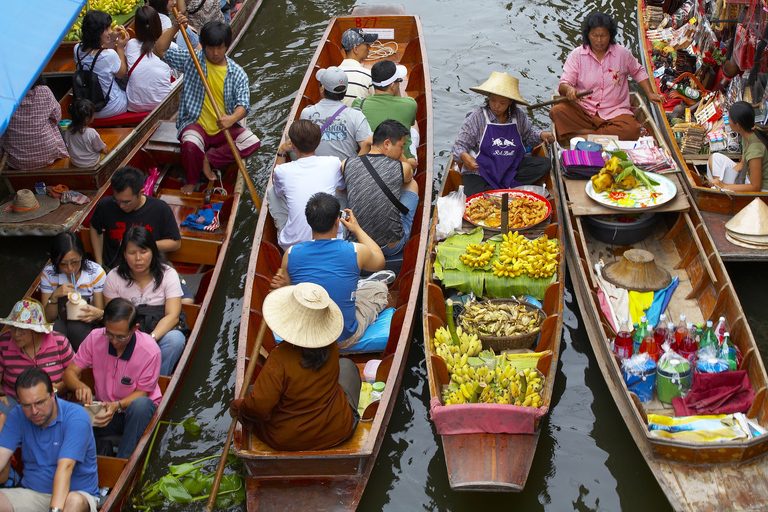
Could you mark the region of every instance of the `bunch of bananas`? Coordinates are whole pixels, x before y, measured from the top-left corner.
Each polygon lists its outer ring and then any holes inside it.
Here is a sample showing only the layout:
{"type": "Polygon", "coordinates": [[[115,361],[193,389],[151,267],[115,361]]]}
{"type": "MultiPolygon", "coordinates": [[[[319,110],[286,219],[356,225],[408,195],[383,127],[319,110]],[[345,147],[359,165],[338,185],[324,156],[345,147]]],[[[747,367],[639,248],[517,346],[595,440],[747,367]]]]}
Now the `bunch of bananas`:
{"type": "Polygon", "coordinates": [[[495,248],[493,244],[489,243],[484,244],[470,244],[465,248],[465,253],[460,256],[460,261],[465,264],[471,267],[485,267],[489,263],[495,252],[495,248]]]}
{"type": "Polygon", "coordinates": [[[510,379],[509,390],[512,397],[514,397],[514,405],[537,407],[541,405],[543,401],[540,395],[543,385],[543,379],[535,369],[525,369],[514,374],[513,378],[510,379]]]}
{"type": "Polygon", "coordinates": [[[557,271],[558,243],[557,239],[549,239],[546,234],[534,240],[530,240],[517,232],[502,235],[504,240],[500,245],[500,254],[499,259],[493,262],[493,274],[499,277],[518,277],[524,273],[533,278],[549,278],[557,271]]]}
{"type": "Polygon", "coordinates": [[[457,389],[446,388],[443,392],[443,403],[447,405],[471,403],[491,403],[513,405],[538,408],[544,403],[539,393],[543,387],[543,380],[536,370],[527,368],[518,372],[512,364],[503,366],[499,363],[493,371],[486,366],[482,366],[476,370],[470,367],[467,371],[462,367],[457,371],[465,374],[454,379],[457,373],[452,373],[452,379],[458,387],[457,389]]]}
{"type": "Polygon", "coordinates": [[[466,354],[470,357],[478,355],[482,349],[482,344],[476,335],[471,335],[463,331],[461,327],[456,328],[459,341],[458,346],[454,343],[450,333],[446,328],[441,327],[436,330],[433,342],[433,348],[436,354],[441,355],[437,352],[439,347],[442,352],[446,351],[452,355],[455,354],[459,356],[466,354]]]}
{"type": "Polygon", "coordinates": [[[133,11],[134,7],[142,0],[89,0],[90,9],[102,11],[114,16],[114,15],[127,14],[133,11]]]}
{"type": "Polygon", "coordinates": [[[68,32],[65,36],[63,41],[80,41],[82,38],[81,22],[75,22],[68,32]]]}

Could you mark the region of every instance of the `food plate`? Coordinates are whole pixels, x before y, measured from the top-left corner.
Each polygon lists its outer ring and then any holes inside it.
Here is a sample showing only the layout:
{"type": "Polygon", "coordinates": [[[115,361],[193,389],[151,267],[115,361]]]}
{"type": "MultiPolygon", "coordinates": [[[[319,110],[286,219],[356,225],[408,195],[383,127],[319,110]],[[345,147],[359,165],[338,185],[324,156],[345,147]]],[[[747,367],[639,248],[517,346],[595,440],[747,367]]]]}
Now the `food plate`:
{"type": "Polygon", "coordinates": [[[587,181],[585,189],[587,195],[597,202],[611,209],[623,211],[644,211],[657,208],[672,200],[676,196],[677,190],[675,183],[668,178],[658,174],[648,173],[649,178],[660,183],[652,192],[643,183],[628,191],[623,190],[597,193],[594,190],[592,181],[587,181]]]}
{"type": "MultiPolygon", "coordinates": [[[[475,226],[479,226],[494,231],[500,231],[500,226],[491,226],[484,220],[478,220],[474,221],[470,219],[470,210],[473,204],[478,200],[483,199],[483,196],[497,196],[493,198],[501,204],[501,194],[505,193],[509,193],[510,211],[510,219],[513,219],[512,211],[513,213],[512,204],[514,199],[519,198],[524,198],[536,202],[540,202],[546,208],[544,216],[531,223],[522,226],[510,227],[511,231],[526,229],[533,227],[545,221],[552,214],[552,208],[550,202],[538,194],[526,191],[511,189],[498,189],[476,194],[468,198],[466,202],[466,209],[463,218],[475,226]]],[[[497,206],[495,215],[499,216],[499,225],[500,223],[500,208],[497,206]]]]}

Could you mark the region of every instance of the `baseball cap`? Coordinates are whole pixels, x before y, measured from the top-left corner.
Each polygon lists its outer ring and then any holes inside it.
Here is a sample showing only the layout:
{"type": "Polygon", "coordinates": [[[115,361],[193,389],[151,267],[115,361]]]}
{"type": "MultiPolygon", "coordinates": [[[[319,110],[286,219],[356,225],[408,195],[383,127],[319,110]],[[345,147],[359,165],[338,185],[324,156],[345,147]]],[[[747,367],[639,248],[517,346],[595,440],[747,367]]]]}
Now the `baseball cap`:
{"type": "Polygon", "coordinates": [[[395,63],[391,61],[379,61],[372,67],[371,74],[379,81],[373,81],[372,84],[377,87],[385,87],[400,79],[407,77],[407,68],[402,65],[395,65],[395,63]],[[383,78],[388,75],[391,75],[386,78],[383,78]]]}
{"type": "Polygon", "coordinates": [[[348,84],[348,78],[345,72],[338,67],[332,66],[326,69],[317,70],[316,77],[323,86],[326,91],[334,93],[342,93],[346,91],[348,84]]]}
{"type": "Polygon", "coordinates": [[[378,34],[374,33],[367,33],[358,28],[352,28],[345,31],[342,37],[341,42],[342,48],[346,50],[350,50],[356,46],[363,43],[370,44],[374,42],[378,39],[378,34]]]}

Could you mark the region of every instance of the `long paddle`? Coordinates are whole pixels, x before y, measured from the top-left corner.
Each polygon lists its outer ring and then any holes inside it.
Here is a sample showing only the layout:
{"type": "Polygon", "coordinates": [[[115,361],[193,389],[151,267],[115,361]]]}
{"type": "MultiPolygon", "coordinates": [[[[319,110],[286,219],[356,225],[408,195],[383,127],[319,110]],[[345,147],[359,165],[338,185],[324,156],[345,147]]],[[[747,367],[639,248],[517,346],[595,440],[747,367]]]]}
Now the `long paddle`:
{"type": "MultiPolygon", "coordinates": [[[[527,108],[531,109],[540,107],[560,103],[566,101],[571,101],[565,96],[561,96],[554,99],[539,103],[527,106],[527,108]]],[[[576,99],[593,93],[593,90],[588,90],[590,91],[581,92],[576,95],[576,99]]]]}
{"type": "MultiPolygon", "coordinates": [[[[211,512],[215,503],[230,447],[234,434],[238,419],[233,417],[213,482],[209,498],[206,504],[206,511],[211,512]]],[[[238,399],[244,399],[247,393],[248,386],[251,381],[262,345],[266,330],[267,325],[263,316],[257,335],[255,344],[250,356],[250,361],[245,373],[243,382],[238,399]]],[[[282,269],[278,269],[278,275],[282,273],[282,269]]]]}
{"type": "MultiPolygon", "coordinates": [[[[200,63],[195,52],[185,28],[181,26],[181,32],[193,61],[218,120],[221,120],[221,113],[212,92],[200,63]]],[[[240,173],[247,184],[254,203],[257,209],[261,209],[261,201],[250,178],[247,173],[244,163],[237,149],[234,141],[228,129],[224,129],[225,136],[238,166],[240,173]]],[[[173,10],[175,16],[179,16],[178,8],[174,7],[173,10]]]]}

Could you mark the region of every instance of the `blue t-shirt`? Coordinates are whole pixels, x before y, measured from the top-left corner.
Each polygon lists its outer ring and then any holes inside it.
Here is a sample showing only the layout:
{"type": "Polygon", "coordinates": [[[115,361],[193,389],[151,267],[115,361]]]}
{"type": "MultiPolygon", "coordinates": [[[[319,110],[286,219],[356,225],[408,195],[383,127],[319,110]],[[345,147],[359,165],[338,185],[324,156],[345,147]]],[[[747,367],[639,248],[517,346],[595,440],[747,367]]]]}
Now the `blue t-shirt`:
{"type": "Polygon", "coordinates": [[[353,243],[338,239],[319,239],[304,242],[294,245],[290,250],[287,268],[292,285],[308,282],[322,286],[341,310],[344,321],[344,329],[338,340],[345,340],[355,333],[358,323],[355,314],[355,294],[360,273],[355,245],[353,243]]]}
{"type": "Polygon", "coordinates": [[[25,488],[44,493],[52,493],[53,482],[59,459],[66,458],[76,461],[71,477],[70,491],[82,491],[98,497],[98,482],[96,448],[90,417],[83,406],[55,398],[58,411],[56,419],[43,429],[35,425],[26,417],[20,406],[15,407],[10,413],[0,434],[0,446],[14,451],[21,445],[24,470],[21,484],[25,488]]]}

